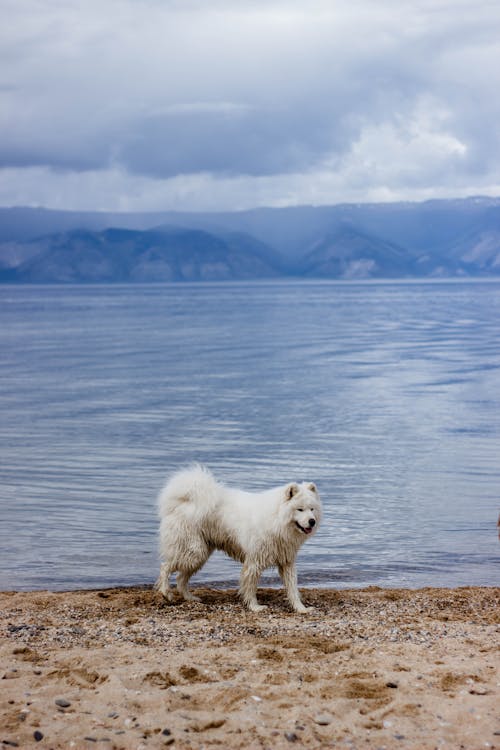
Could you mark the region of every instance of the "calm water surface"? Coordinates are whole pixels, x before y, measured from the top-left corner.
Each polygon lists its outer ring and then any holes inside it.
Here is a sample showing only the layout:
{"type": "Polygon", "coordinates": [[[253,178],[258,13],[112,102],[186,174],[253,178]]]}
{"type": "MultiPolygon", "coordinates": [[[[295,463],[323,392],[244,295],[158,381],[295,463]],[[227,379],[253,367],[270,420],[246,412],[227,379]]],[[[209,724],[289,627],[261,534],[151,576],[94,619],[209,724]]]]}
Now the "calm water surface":
{"type": "MultiPolygon", "coordinates": [[[[194,460],[208,464],[219,477],[253,491],[292,480],[315,480],[325,503],[325,521],[316,536],[301,549],[298,576],[303,585],[352,586],[372,584],[390,586],[500,584],[499,546],[496,529],[500,490],[500,282],[356,284],[281,282],[142,286],[58,287],[0,286],[0,589],[59,589],[153,582],[157,568],[155,497],[169,471],[194,460]]],[[[236,582],[239,566],[216,554],[196,579],[229,586],[236,582]]]]}

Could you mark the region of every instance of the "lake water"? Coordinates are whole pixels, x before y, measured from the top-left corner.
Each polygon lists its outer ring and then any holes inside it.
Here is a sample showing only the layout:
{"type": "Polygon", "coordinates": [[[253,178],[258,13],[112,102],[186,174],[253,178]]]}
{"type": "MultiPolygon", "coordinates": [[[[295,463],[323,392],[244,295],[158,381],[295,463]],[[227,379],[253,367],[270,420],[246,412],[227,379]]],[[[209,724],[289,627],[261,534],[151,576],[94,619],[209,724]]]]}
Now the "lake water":
{"type": "MultiPolygon", "coordinates": [[[[500,283],[332,283],[290,282],[181,285],[64,287],[0,286],[0,589],[67,589],[153,582],[157,572],[155,497],[169,471],[196,460],[208,464],[219,478],[251,490],[304,479],[316,481],[325,506],[323,526],[298,554],[299,582],[330,587],[500,584],[500,549],[496,527],[500,490],[500,283]]],[[[216,554],[194,579],[228,587],[236,583],[240,566],[216,554]]],[[[275,572],[269,570],[262,580],[273,583],[275,572]]]]}

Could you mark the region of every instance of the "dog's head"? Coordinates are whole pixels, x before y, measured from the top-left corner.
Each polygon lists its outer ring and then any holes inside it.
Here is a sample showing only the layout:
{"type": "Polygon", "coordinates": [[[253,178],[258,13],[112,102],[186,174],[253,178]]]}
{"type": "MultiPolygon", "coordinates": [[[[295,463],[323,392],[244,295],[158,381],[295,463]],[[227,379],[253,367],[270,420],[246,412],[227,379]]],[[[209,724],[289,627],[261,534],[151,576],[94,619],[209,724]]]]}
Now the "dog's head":
{"type": "Polygon", "coordinates": [[[303,482],[305,483],[291,483],[285,487],[285,496],[284,500],[286,505],[291,524],[297,533],[305,537],[313,534],[316,530],[321,519],[321,504],[318,491],[314,483],[303,482]]]}

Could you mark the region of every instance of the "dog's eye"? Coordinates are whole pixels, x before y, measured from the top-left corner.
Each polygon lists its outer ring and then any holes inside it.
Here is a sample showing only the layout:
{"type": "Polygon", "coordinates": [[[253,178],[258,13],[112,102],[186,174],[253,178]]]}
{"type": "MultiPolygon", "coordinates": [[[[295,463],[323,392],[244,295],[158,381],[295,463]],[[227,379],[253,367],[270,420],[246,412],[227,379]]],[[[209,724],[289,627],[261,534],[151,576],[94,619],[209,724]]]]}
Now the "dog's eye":
{"type": "Polygon", "coordinates": [[[299,511],[297,512],[303,512],[303,509],[301,508],[296,509],[299,511]]]}

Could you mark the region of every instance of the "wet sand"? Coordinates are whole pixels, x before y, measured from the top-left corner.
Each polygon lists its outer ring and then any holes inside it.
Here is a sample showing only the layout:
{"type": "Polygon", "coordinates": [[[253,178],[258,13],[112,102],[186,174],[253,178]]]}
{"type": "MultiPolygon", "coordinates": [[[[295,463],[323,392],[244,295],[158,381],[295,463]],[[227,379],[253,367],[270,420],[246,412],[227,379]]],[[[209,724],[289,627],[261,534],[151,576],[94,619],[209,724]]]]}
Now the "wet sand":
{"type": "Polygon", "coordinates": [[[302,598],[316,609],[304,616],[290,612],[281,590],[259,590],[260,601],[270,606],[263,614],[244,612],[235,591],[195,590],[202,603],[166,602],[153,590],[136,588],[60,593],[37,592],[0,594],[0,747],[81,748],[276,748],[430,748],[500,748],[500,588],[392,590],[374,588],[342,591],[305,589],[302,598]]]}

